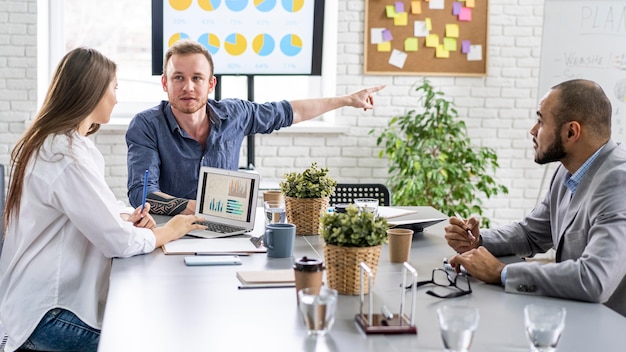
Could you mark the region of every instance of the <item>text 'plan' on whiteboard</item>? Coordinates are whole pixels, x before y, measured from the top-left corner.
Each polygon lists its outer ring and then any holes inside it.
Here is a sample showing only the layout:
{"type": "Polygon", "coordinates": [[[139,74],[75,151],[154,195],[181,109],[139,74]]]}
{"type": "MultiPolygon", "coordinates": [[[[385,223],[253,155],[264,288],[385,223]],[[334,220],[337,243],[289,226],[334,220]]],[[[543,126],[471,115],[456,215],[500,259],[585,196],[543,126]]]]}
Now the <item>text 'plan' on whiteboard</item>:
{"type": "Polygon", "coordinates": [[[545,5],[543,34],[538,93],[539,99],[554,85],[563,81],[579,78],[590,79],[600,84],[611,101],[613,109],[612,132],[615,140],[626,143],[626,1],[580,1],[546,0],[545,5]]]}

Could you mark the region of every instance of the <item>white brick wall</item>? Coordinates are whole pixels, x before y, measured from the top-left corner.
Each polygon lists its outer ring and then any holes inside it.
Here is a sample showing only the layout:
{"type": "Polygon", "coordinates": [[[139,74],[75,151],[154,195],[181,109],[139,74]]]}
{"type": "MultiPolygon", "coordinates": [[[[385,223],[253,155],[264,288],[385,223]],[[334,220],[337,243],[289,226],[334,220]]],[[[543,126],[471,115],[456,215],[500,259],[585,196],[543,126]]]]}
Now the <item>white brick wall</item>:
{"type": "MultiPolygon", "coordinates": [[[[24,122],[34,115],[36,108],[36,69],[37,65],[36,30],[36,0],[1,0],[0,5],[0,164],[9,165],[10,152],[16,141],[24,131],[24,122]]],[[[5,167],[5,174],[8,174],[8,167],[5,167]]],[[[9,180],[5,178],[5,185],[9,180]]]]}
{"type": "MultiPolygon", "coordinates": [[[[543,6],[544,0],[490,0],[489,5],[489,36],[488,75],[484,77],[428,77],[431,81],[453,99],[461,116],[466,120],[470,136],[476,145],[496,148],[501,166],[495,176],[510,189],[510,194],[485,201],[486,214],[497,224],[518,219],[534,206],[545,170],[533,162],[532,144],[528,131],[534,121],[536,106],[543,6]]],[[[353,108],[340,109],[336,115],[336,124],[347,127],[344,134],[281,133],[256,137],[256,166],[264,178],[279,178],[285,172],[306,167],[315,161],[330,168],[331,174],[341,182],[384,182],[387,175],[386,161],[379,159],[374,137],[369,135],[371,128],[381,130],[390,118],[412,109],[417,100],[413,89],[422,76],[406,76],[363,75],[363,54],[364,0],[337,0],[339,12],[337,60],[337,94],[346,94],[362,87],[383,84],[388,86],[376,96],[376,110],[365,113],[353,108]]],[[[36,113],[36,0],[2,0],[0,6],[0,163],[8,164],[10,149],[24,129],[24,122],[36,113]]],[[[126,199],[126,149],[123,129],[101,130],[95,137],[95,142],[106,157],[108,183],[120,199],[126,199]]],[[[246,159],[243,149],[242,162],[246,159]]]]}

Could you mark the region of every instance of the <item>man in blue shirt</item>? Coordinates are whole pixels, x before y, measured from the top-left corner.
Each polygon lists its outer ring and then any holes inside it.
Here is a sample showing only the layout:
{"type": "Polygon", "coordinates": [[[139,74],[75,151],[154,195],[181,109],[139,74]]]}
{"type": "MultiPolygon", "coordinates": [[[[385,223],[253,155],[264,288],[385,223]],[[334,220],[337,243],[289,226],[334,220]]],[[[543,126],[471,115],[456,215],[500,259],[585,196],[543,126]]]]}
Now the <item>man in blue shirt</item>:
{"type": "Polygon", "coordinates": [[[364,89],[348,95],[339,97],[273,102],[261,104],[238,99],[209,100],[208,96],[216,86],[211,55],[202,45],[193,41],[188,40],[175,43],[166,53],[161,85],[168,95],[168,101],[138,114],[132,119],[126,134],[126,141],[128,148],[128,194],[130,203],[135,207],[142,203],[144,172],[149,169],[147,192],[152,213],[168,215],[195,213],[195,200],[200,166],[208,166],[229,169],[238,169],[239,153],[244,137],[259,133],[268,133],[299,122],[309,120],[335,109],[349,106],[366,110],[374,107],[372,94],[384,88],[380,86],[364,89]]]}

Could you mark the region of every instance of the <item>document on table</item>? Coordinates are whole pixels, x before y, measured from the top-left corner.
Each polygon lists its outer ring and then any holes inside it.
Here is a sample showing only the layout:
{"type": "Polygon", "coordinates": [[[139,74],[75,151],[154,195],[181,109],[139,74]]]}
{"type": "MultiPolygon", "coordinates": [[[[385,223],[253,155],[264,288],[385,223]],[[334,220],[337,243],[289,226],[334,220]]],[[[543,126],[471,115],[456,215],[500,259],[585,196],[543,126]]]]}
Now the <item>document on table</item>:
{"type": "Polygon", "coordinates": [[[199,253],[222,253],[226,254],[233,253],[264,253],[268,250],[264,247],[256,248],[249,238],[244,238],[239,237],[235,238],[218,238],[214,239],[194,238],[193,239],[183,238],[167,243],[162,246],[163,253],[167,255],[169,254],[192,255],[199,253]]]}
{"type": "Polygon", "coordinates": [[[428,218],[423,218],[424,214],[420,214],[415,210],[405,209],[396,207],[386,206],[380,206],[378,209],[378,215],[387,219],[389,226],[391,227],[407,225],[414,225],[420,227],[420,228],[429,226],[445,220],[448,219],[444,217],[428,218]],[[415,216],[409,216],[409,219],[396,219],[401,217],[418,214],[415,216]]]}
{"type": "Polygon", "coordinates": [[[380,216],[384,218],[389,219],[398,217],[417,213],[417,211],[388,206],[382,206],[378,207],[378,216],[380,216]]]}

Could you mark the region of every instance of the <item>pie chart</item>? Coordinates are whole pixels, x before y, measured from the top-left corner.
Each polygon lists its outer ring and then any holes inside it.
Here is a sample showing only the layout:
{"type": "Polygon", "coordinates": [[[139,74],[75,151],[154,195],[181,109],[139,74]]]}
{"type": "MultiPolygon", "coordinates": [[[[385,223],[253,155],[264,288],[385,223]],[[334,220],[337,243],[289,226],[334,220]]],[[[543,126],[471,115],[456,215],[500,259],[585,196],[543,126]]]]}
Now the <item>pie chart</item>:
{"type": "Polygon", "coordinates": [[[302,41],[300,37],[294,34],[288,34],[282,38],[280,44],[280,48],[283,53],[288,56],[296,56],[301,52],[302,48],[302,41]]]}
{"type": "Polygon", "coordinates": [[[304,0],[280,0],[282,1],[282,5],[286,11],[291,12],[296,12],[302,9],[302,8],[304,4],[304,0]]]}
{"type": "Polygon", "coordinates": [[[254,4],[257,9],[262,12],[268,12],[272,10],[273,10],[276,4],[276,0],[254,0],[254,4]]]}
{"type": "Polygon", "coordinates": [[[213,11],[217,9],[220,6],[221,0],[198,0],[198,4],[203,10],[208,11],[213,11]]]}
{"type": "Polygon", "coordinates": [[[168,41],[168,47],[173,45],[176,42],[180,40],[188,39],[190,38],[187,34],[180,32],[181,33],[176,33],[170,36],[169,40],[168,41]]]}
{"type": "Polygon", "coordinates": [[[270,54],[274,51],[275,45],[275,41],[270,35],[266,34],[260,34],[255,37],[252,42],[252,47],[255,53],[256,53],[260,56],[266,56],[270,54]]]}
{"type": "Polygon", "coordinates": [[[185,10],[191,6],[192,0],[169,0],[169,3],[171,7],[172,8],[179,11],[185,10]]]}
{"type": "Polygon", "coordinates": [[[227,36],[224,42],[224,47],[226,51],[231,55],[236,56],[240,55],[245,52],[247,44],[246,40],[244,36],[238,33],[232,33],[227,36]]]}
{"type": "Polygon", "coordinates": [[[220,42],[219,38],[215,35],[210,33],[205,33],[198,38],[198,42],[204,46],[212,55],[215,55],[219,50],[220,46],[220,42]]]}
{"type": "Polygon", "coordinates": [[[225,0],[225,3],[228,8],[232,11],[233,11],[237,12],[242,10],[247,6],[248,2],[248,0],[225,0]]]}

